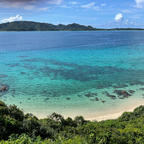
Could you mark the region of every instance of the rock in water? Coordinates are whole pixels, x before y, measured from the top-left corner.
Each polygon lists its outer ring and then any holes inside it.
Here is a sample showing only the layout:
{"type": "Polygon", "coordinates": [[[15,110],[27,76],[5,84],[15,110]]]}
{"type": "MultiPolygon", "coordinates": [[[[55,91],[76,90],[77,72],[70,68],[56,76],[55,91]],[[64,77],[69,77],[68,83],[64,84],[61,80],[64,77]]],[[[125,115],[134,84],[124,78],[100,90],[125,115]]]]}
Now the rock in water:
{"type": "Polygon", "coordinates": [[[119,97],[120,98],[129,98],[127,97],[131,96],[131,94],[124,90],[115,90],[114,93],[116,93],[119,97]]]}
{"type": "Polygon", "coordinates": [[[0,92],[4,92],[8,91],[9,87],[6,85],[1,85],[0,88],[0,92]]]}

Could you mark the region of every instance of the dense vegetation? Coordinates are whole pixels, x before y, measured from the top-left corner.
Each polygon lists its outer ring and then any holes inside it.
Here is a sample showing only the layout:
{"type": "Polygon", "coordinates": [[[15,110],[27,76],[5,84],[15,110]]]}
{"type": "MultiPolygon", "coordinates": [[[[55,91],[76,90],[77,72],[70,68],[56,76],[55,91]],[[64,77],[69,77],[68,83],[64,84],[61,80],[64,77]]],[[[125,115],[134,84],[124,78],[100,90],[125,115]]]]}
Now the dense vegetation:
{"type": "Polygon", "coordinates": [[[54,113],[47,118],[43,119],[39,119],[31,114],[25,114],[19,109],[15,106],[8,106],[4,103],[0,101],[0,144],[144,144],[144,106],[137,107],[133,112],[125,112],[122,116],[115,120],[109,120],[98,122],[85,121],[83,117],[79,116],[74,119],[68,118],[64,119],[61,115],[54,113]]]}
{"type": "Polygon", "coordinates": [[[62,24],[56,25],[45,23],[36,22],[28,21],[14,21],[16,22],[4,23],[0,24],[0,31],[87,31],[104,30],[144,30],[144,29],[138,28],[122,28],[106,29],[100,29],[94,28],[91,26],[86,26],[74,23],[72,24],[64,25],[62,24]]]}
{"type": "Polygon", "coordinates": [[[86,26],[77,24],[75,23],[67,25],[61,25],[63,24],[56,25],[45,23],[34,22],[26,21],[14,21],[16,22],[6,23],[0,24],[0,31],[61,31],[59,30],[64,31],[83,31],[92,30],[96,30],[96,29],[90,26],[86,26]]]}

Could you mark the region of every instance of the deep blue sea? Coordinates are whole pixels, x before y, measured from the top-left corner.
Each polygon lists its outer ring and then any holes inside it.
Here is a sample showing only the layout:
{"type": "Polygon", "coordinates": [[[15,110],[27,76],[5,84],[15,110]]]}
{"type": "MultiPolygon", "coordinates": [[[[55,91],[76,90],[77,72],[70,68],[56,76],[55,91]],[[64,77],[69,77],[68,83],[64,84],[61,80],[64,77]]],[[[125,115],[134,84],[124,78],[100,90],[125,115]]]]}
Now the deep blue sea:
{"type": "Polygon", "coordinates": [[[25,112],[32,113],[39,117],[45,117],[54,112],[60,113],[65,116],[69,116],[73,117],[77,115],[82,115],[87,119],[94,119],[106,115],[110,115],[130,109],[137,105],[144,104],[144,31],[94,31],[90,32],[0,32],[0,87],[3,85],[7,85],[9,89],[5,92],[0,92],[0,100],[1,100],[8,104],[14,104],[16,105],[25,112]]]}

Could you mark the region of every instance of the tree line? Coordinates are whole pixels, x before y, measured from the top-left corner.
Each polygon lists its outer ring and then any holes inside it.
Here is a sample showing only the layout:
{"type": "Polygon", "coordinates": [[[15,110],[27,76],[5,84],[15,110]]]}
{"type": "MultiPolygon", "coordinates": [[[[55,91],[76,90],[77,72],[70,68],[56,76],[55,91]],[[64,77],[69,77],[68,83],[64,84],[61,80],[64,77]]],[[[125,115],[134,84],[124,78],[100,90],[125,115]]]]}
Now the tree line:
{"type": "Polygon", "coordinates": [[[108,120],[99,122],[95,121],[89,121],[85,120],[82,116],[78,116],[73,119],[69,117],[65,119],[62,115],[55,113],[51,114],[51,115],[44,119],[39,119],[35,116],[31,114],[26,114],[16,106],[14,105],[7,106],[4,102],[0,101],[0,144],[144,144],[144,105],[137,108],[132,112],[127,112],[123,113],[120,117],[114,120],[108,120]]]}

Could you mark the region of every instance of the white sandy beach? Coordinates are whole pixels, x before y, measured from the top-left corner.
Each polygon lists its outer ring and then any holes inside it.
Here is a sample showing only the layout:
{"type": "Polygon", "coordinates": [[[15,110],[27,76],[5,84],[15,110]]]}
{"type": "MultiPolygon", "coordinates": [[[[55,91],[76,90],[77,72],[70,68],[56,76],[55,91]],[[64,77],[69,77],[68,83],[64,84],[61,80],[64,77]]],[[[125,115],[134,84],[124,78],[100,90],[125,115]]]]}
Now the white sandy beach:
{"type": "Polygon", "coordinates": [[[144,99],[143,101],[139,101],[139,102],[135,104],[129,105],[127,107],[123,107],[122,110],[115,113],[111,113],[106,115],[100,115],[95,117],[94,115],[94,117],[90,117],[86,118],[87,120],[96,121],[94,120],[99,121],[113,119],[115,119],[119,117],[125,112],[133,112],[135,108],[140,107],[138,106],[144,105],[144,99]]]}
{"type": "MultiPolygon", "coordinates": [[[[67,114],[62,114],[65,118],[70,117],[74,118],[75,116],[82,115],[86,120],[97,121],[107,120],[111,119],[115,119],[122,115],[125,112],[131,112],[136,108],[142,105],[144,105],[144,99],[140,98],[142,99],[131,99],[127,101],[128,102],[123,105],[121,105],[121,108],[119,107],[108,112],[109,111],[105,112],[101,112],[89,113],[89,115],[87,111],[87,114],[81,114],[80,110],[78,113],[80,114],[75,114],[73,110],[73,113],[68,112],[67,114]]],[[[43,118],[47,118],[45,117],[49,116],[43,113],[38,112],[36,113],[34,112],[33,114],[37,116],[39,119],[43,118]]]]}

